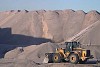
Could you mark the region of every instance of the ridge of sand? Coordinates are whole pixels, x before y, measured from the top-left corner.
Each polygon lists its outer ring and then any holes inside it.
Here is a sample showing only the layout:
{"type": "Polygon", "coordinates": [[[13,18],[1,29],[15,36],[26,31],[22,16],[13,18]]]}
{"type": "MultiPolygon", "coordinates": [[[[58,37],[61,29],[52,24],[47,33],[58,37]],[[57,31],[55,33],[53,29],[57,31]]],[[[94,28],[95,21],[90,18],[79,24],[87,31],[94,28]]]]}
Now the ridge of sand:
{"type": "MultiPolygon", "coordinates": [[[[68,9],[70,10],[62,10],[46,11],[42,10],[38,11],[31,11],[27,12],[23,11],[17,12],[15,16],[11,16],[12,15],[17,11],[13,12],[10,12],[8,17],[7,19],[7,17],[0,22],[1,26],[1,28],[11,28],[11,30],[12,34],[30,36],[30,37],[43,38],[50,39],[55,42],[62,42],[69,38],[70,38],[78,33],[82,30],[86,28],[87,27],[100,19],[100,15],[99,12],[95,11],[91,11],[87,13],[83,12],[85,11],[80,10],[76,11],[72,10],[68,9]],[[10,16],[12,17],[10,18],[9,16],[10,16]],[[6,24],[3,24],[4,23],[6,24]]],[[[9,40],[9,38],[6,40],[5,41],[9,42],[9,44],[13,44],[15,43],[17,44],[19,40],[22,41],[18,38],[12,37],[11,36],[9,40]],[[11,42],[13,42],[14,40],[14,43],[10,43],[11,42]]],[[[1,41],[3,39],[5,35],[2,35],[1,41]]],[[[4,12],[5,14],[8,12],[4,12]]],[[[2,15],[2,12],[1,13],[2,15]]]]}

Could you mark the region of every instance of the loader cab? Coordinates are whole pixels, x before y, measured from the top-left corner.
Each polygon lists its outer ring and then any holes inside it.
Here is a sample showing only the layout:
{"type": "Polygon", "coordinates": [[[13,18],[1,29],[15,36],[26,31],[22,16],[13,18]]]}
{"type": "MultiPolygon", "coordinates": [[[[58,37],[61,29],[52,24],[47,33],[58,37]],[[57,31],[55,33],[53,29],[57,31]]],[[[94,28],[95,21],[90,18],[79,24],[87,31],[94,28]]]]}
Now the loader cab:
{"type": "Polygon", "coordinates": [[[70,52],[73,51],[73,48],[78,48],[80,44],[79,42],[65,42],[66,46],[66,49],[65,50],[70,52]]]}

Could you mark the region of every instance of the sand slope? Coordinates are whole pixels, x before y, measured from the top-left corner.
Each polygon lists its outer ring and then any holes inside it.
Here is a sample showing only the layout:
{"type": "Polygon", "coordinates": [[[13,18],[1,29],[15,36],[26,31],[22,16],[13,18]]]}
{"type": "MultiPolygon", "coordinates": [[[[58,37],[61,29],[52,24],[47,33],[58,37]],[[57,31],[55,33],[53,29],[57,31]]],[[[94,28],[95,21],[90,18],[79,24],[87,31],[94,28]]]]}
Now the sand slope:
{"type": "MultiPolygon", "coordinates": [[[[46,38],[42,41],[45,42],[47,42],[51,40],[53,41],[56,42],[60,42],[64,41],[69,38],[75,35],[85,28],[92,24],[93,23],[99,20],[100,20],[100,17],[99,12],[95,11],[91,11],[87,13],[83,12],[85,11],[80,10],[76,11],[72,10],[61,10],[49,11],[41,10],[39,11],[31,11],[27,12],[23,11],[17,12],[18,11],[9,12],[11,11],[5,12],[1,12],[0,15],[1,20],[0,21],[0,28],[6,28],[11,29],[11,36],[7,38],[6,38],[5,42],[7,42],[7,44],[24,44],[20,42],[22,42],[22,41],[26,42],[27,41],[30,45],[30,43],[33,44],[37,44],[39,43],[35,43],[32,41],[36,39],[33,38],[46,38]],[[46,39],[50,39],[50,40],[46,40],[46,39]]],[[[8,36],[10,35],[6,34],[7,32],[4,32],[1,38],[0,39],[4,41],[3,38],[4,40],[5,35],[9,35],[8,36]]],[[[96,38],[95,36],[89,35],[89,37],[91,37],[96,38]]],[[[92,34],[96,34],[95,33],[91,31],[92,34]]],[[[83,40],[85,40],[84,37],[83,40]]],[[[97,42],[97,41],[98,40],[94,41],[97,42]]],[[[100,35],[95,35],[98,36],[100,35]]],[[[90,40],[89,38],[87,39],[90,40]]],[[[99,36],[98,38],[100,38],[99,36]]]]}

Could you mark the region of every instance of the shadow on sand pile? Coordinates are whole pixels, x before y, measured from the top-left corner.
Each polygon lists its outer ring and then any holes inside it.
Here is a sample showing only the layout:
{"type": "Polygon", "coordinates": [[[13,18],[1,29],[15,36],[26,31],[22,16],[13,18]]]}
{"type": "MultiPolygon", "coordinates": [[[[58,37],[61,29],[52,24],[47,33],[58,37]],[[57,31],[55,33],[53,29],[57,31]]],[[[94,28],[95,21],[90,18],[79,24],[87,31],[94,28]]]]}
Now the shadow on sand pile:
{"type": "Polygon", "coordinates": [[[49,39],[43,38],[38,38],[30,36],[23,35],[17,34],[12,34],[12,29],[10,28],[0,28],[0,58],[3,58],[5,53],[16,48],[17,47],[25,47],[31,45],[37,45],[47,42],[53,42],[49,39]]]}
{"type": "Polygon", "coordinates": [[[11,28],[1,28],[0,31],[0,44],[4,44],[15,45],[22,45],[26,46],[31,45],[38,45],[42,43],[49,42],[53,42],[49,39],[43,38],[38,38],[30,36],[23,35],[17,34],[12,34],[12,32],[11,28]]]}

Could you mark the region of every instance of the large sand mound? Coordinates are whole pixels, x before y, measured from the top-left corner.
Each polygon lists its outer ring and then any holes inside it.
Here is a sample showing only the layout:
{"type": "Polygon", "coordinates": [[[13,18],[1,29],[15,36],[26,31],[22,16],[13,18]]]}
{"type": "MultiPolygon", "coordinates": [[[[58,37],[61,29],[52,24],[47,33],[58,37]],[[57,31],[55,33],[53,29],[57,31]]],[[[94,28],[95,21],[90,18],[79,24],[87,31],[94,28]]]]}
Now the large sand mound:
{"type": "MultiPolygon", "coordinates": [[[[75,35],[85,28],[99,20],[100,20],[100,16],[99,12],[95,11],[91,11],[87,13],[83,12],[85,11],[78,10],[80,11],[68,10],[61,10],[49,11],[42,10],[38,11],[28,11],[30,12],[22,11],[14,11],[0,12],[0,27],[5,30],[0,30],[3,33],[0,33],[0,42],[4,44],[6,43],[7,44],[25,45],[36,44],[40,44],[44,42],[52,41],[56,42],[60,42],[64,41],[69,38],[75,35]],[[7,29],[5,29],[3,28],[6,28],[7,29]]],[[[86,40],[84,43],[88,44],[86,39],[87,39],[92,42],[94,40],[90,40],[93,39],[95,40],[95,42],[94,44],[96,44],[100,43],[100,41],[97,41],[100,39],[99,34],[99,33],[97,34],[93,32],[95,31],[91,31],[91,32],[85,35],[89,36],[81,39],[82,40],[86,40]]],[[[98,28],[95,29],[97,30],[99,29],[99,25],[98,28]]]]}

